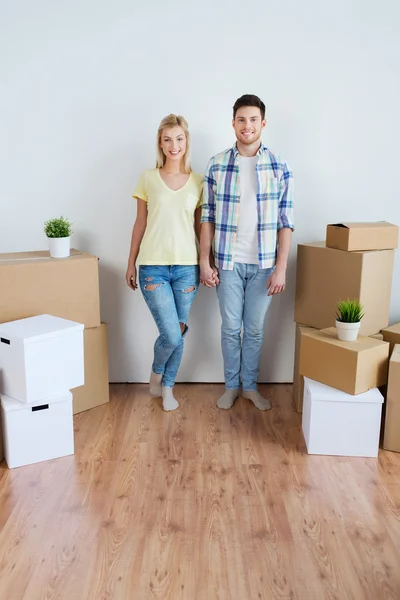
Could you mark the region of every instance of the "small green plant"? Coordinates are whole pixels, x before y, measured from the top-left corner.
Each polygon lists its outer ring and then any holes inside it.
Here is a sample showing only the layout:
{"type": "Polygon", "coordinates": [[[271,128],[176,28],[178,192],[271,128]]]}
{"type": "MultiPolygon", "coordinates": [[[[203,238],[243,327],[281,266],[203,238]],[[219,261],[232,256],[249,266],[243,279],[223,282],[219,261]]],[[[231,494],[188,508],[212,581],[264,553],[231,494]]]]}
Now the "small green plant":
{"type": "Polygon", "coordinates": [[[52,238],[61,238],[68,237],[72,234],[71,224],[68,219],[62,217],[51,219],[45,222],[44,231],[47,237],[52,238]]]}
{"type": "Polygon", "coordinates": [[[364,315],[363,306],[360,302],[355,299],[352,300],[348,299],[346,300],[339,300],[337,303],[337,310],[336,317],[339,322],[354,323],[360,322],[364,315]]]}

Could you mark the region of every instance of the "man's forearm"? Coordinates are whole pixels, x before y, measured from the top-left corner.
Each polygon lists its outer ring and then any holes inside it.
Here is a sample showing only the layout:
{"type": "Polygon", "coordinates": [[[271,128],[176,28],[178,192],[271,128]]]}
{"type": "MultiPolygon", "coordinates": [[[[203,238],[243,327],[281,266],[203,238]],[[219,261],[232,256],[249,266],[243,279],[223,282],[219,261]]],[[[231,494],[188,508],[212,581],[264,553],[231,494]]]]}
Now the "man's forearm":
{"type": "Polygon", "coordinates": [[[277,259],[276,264],[276,268],[282,269],[286,270],[288,261],[292,238],[292,230],[286,227],[279,230],[278,235],[278,243],[279,243],[277,259]]]}
{"type": "Polygon", "coordinates": [[[212,246],[213,239],[214,237],[215,227],[214,223],[206,222],[201,224],[200,245],[200,263],[213,265],[212,246]]]}

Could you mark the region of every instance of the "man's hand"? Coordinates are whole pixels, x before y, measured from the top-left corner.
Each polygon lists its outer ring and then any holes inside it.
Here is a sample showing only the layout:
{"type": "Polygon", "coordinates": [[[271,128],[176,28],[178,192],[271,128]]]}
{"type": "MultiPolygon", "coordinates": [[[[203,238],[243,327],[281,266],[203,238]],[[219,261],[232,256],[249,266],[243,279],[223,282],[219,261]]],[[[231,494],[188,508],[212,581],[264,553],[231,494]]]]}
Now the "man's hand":
{"type": "Polygon", "coordinates": [[[281,267],[276,267],[269,279],[267,283],[266,289],[268,290],[268,296],[276,295],[283,292],[285,288],[286,280],[286,269],[280,268],[281,267]]]}
{"type": "Polygon", "coordinates": [[[213,267],[208,263],[200,263],[200,282],[204,284],[207,287],[214,287],[219,284],[218,270],[214,267],[213,267]]]}

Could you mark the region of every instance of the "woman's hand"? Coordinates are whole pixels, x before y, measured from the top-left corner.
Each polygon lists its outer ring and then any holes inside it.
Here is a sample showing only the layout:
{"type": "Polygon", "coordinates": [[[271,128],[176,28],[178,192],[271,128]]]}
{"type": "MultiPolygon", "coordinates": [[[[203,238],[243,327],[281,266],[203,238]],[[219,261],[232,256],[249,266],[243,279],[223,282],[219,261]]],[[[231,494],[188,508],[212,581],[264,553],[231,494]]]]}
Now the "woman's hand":
{"type": "Polygon", "coordinates": [[[128,267],[126,273],[126,282],[129,287],[133,290],[135,291],[138,287],[137,282],[137,270],[135,265],[128,265],[128,267]]]}

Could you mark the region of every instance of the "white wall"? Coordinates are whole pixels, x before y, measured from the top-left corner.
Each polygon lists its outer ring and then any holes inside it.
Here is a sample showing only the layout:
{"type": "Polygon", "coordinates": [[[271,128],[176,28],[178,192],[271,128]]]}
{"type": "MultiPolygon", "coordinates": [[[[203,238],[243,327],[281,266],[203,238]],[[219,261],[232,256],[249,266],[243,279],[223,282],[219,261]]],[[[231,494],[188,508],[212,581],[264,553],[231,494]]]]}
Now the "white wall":
{"type": "MultiPolygon", "coordinates": [[[[111,380],[116,381],[144,381],[148,377],[156,329],[139,292],[133,293],[125,286],[124,277],[135,208],[130,196],[141,170],[154,166],[156,129],[161,118],[172,111],[186,115],[193,135],[193,166],[202,173],[210,156],[234,143],[230,110],[236,98],[244,93],[257,93],[267,104],[269,122],[263,141],[288,161],[295,174],[296,229],[286,294],[273,300],[267,323],[261,375],[263,381],[291,381],[293,364],[293,310],[296,243],[324,239],[326,223],[341,220],[388,220],[400,224],[400,203],[398,199],[399,82],[398,73],[400,41],[396,27],[400,10],[396,0],[380,2],[339,0],[328,4],[319,0],[274,2],[268,0],[180,2],[135,3],[131,0],[54,2],[22,0],[2,3],[0,18],[0,45],[2,90],[0,98],[1,142],[1,195],[0,252],[43,249],[47,245],[41,228],[45,219],[62,214],[74,221],[74,246],[100,256],[102,318],[109,323],[111,380]]],[[[201,289],[194,304],[180,380],[222,381],[222,367],[219,340],[220,320],[215,292],[201,289]]],[[[393,287],[391,321],[400,321],[400,266],[397,254],[393,287]]]]}

